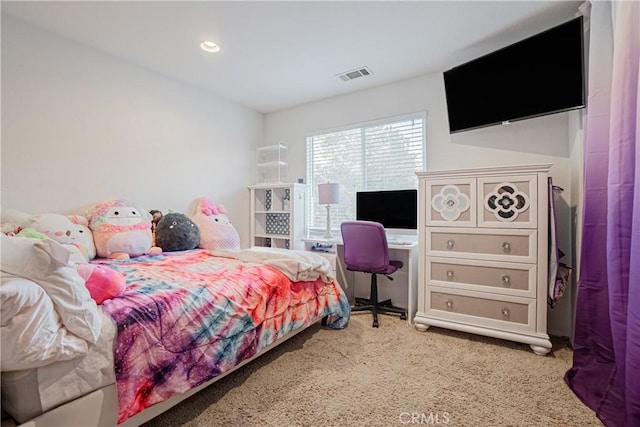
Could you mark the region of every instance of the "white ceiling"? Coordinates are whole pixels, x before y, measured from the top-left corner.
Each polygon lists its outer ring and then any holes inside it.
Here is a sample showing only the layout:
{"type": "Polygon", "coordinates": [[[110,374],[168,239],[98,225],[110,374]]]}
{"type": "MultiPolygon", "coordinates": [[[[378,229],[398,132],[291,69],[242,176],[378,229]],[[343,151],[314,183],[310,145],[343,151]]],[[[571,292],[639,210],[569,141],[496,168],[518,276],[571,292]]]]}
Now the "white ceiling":
{"type": "Polygon", "coordinates": [[[1,1],[2,12],[146,68],[214,92],[226,98],[263,113],[268,113],[313,101],[446,69],[571,19],[582,1],[300,1],[294,2],[246,1],[135,1],[1,1]],[[347,82],[342,81],[335,75],[367,65],[374,75],[347,82]],[[199,49],[201,40],[214,40],[222,50],[213,56],[199,49]]]}

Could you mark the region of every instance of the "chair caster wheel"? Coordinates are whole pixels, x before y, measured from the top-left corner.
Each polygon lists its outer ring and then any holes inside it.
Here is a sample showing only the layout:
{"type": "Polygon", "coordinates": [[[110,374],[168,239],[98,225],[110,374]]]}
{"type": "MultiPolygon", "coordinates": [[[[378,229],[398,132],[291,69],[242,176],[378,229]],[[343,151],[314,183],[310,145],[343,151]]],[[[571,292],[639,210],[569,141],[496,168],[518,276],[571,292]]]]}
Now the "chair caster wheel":
{"type": "Polygon", "coordinates": [[[407,320],[407,316],[406,313],[402,313],[400,317],[401,320],[407,320]]]}
{"type": "Polygon", "coordinates": [[[373,321],[373,327],[377,328],[379,327],[379,323],[377,319],[373,321]]]}

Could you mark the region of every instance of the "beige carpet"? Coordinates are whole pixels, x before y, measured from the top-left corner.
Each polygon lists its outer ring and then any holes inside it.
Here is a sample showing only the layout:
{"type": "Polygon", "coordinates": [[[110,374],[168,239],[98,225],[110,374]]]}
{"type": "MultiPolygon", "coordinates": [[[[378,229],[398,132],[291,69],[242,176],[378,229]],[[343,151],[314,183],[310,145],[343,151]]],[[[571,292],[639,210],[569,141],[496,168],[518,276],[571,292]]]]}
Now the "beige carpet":
{"type": "Polygon", "coordinates": [[[343,330],[331,330],[315,325],[148,423],[144,427],[209,426],[337,426],[512,426],[602,426],[593,413],[578,400],[563,382],[563,375],[571,365],[572,353],[565,340],[555,340],[552,352],[546,357],[536,356],[527,345],[431,327],[427,332],[419,332],[396,317],[381,316],[379,329],[371,328],[371,314],[359,313],[352,316],[349,326],[343,330]]]}

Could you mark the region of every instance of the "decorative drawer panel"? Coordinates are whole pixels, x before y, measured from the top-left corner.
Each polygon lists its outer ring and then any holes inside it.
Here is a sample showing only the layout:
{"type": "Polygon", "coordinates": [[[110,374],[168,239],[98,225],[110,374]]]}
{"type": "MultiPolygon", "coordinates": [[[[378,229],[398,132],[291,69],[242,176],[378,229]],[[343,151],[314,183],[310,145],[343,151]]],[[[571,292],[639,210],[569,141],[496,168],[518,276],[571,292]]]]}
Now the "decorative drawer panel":
{"type": "Polygon", "coordinates": [[[289,235],[290,231],[290,217],[288,213],[266,213],[266,223],[265,228],[266,234],[273,235],[289,235]]]}
{"type": "Polygon", "coordinates": [[[461,289],[473,290],[510,295],[514,295],[535,298],[537,265],[529,264],[468,260],[460,260],[444,258],[431,257],[426,260],[427,286],[453,287],[461,289]]]}
{"type": "Polygon", "coordinates": [[[502,230],[492,230],[492,234],[487,234],[487,230],[475,229],[457,229],[428,227],[426,234],[426,256],[438,256],[505,261],[512,261],[530,263],[535,263],[537,255],[537,232],[533,230],[522,229],[502,230]]]}
{"type": "Polygon", "coordinates": [[[470,323],[482,326],[516,330],[533,330],[535,326],[535,310],[536,304],[534,299],[521,298],[516,301],[503,299],[491,299],[487,294],[475,293],[458,294],[445,290],[441,293],[439,288],[430,288],[428,306],[430,313],[437,312],[438,316],[452,320],[470,323]]]}
{"type": "Polygon", "coordinates": [[[477,178],[478,192],[477,202],[478,220],[477,225],[481,227],[518,228],[537,228],[537,202],[538,192],[536,175],[529,176],[507,176],[487,178],[477,178]]]}
{"type": "Polygon", "coordinates": [[[425,201],[424,212],[426,217],[425,222],[427,226],[475,227],[476,223],[476,179],[454,179],[438,181],[434,180],[427,183],[423,191],[425,192],[425,201]]]}

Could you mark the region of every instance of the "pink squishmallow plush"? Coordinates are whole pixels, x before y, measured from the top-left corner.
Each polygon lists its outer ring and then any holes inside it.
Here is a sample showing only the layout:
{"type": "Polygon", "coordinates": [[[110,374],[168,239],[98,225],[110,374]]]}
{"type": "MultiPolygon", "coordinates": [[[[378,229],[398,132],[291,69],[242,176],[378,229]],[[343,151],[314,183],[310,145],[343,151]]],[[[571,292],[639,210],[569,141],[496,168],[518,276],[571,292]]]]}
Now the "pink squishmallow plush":
{"type": "Polygon", "coordinates": [[[240,250],[240,239],[237,231],[228,218],[225,207],[219,204],[215,205],[207,198],[203,197],[198,199],[196,209],[191,218],[193,222],[197,225],[200,231],[200,242],[199,247],[204,249],[224,251],[236,251],[240,250]]]}
{"type": "Polygon", "coordinates": [[[78,273],[85,281],[85,285],[88,290],[91,297],[97,304],[101,304],[106,300],[116,297],[124,293],[126,286],[126,282],[123,274],[109,267],[100,265],[85,263],[87,264],[78,264],[76,267],[78,273]]]}
{"type": "Polygon", "coordinates": [[[146,210],[137,207],[127,200],[120,199],[102,202],[90,209],[86,216],[89,221],[89,227],[92,231],[98,257],[117,259],[125,259],[146,254],[155,254],[163,252],[160,248],[152,246],[151,216],[146,210]]]}

